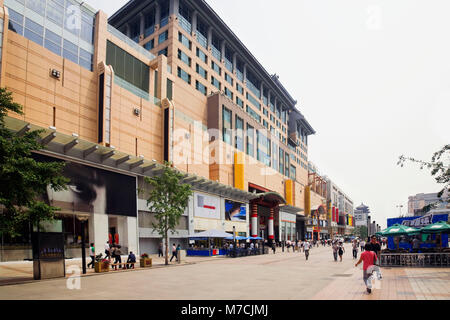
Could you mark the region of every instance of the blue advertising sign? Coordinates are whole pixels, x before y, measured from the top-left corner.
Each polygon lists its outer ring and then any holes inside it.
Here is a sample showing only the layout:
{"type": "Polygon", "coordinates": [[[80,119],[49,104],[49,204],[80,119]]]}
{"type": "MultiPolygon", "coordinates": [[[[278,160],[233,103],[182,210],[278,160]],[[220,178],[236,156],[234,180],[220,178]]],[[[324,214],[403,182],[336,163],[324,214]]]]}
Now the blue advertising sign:
{"type": "MultiPolygon", "coordinates": [[[[415,217],[411,217],[393,218],[387,220],[387,226],[388,228],[396,224],[399,224],[420,229],[429,225],[442,221],[448,221],[448,214],[433,214],[431,213],[424,216],[415,217]]],[[[430,236],[419,246],[422,248],[430,248],[440,246],[436,242],[436,234],[430,236]]],[[[392,250],[397,249],[393,237],[388,237],[388,247],[392,250]]],[[[448,234],[442,234],[442,247],[448,247],[448,234]]],[[[409,243],[400,242],[399,246],[400,248],[411,249],[412,245],[409,243]]]]}
{"type": "Polygon", "coordinates": [[[246,205],[244,204],[228,200],[225,200],[225,207],[226,215],[225,213],[226,219],[227,221],[244,222],[246,222],[246,205]]]}

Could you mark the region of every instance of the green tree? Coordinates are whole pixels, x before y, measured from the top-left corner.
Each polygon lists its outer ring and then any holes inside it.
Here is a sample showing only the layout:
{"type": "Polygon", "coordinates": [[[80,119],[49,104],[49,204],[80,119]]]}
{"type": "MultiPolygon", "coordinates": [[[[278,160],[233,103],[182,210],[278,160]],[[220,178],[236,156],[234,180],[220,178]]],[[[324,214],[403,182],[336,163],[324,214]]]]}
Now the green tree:
{"type": "Polygon", "coordinates": [[[46,192],[49,185],[54,191],[65,190],[68,180],[62,176],[63,163],[52,162],[42,163],[35,161],[32,157],[32,151],[40,150],[44,147],[38,142],[41,131],[34,131],[19,135],[5,128],[5,117],[9,111],[22,115],[22,105],[13,102],[12,93],[5,88],[0,88],[0,235],[7,235],[13,237],[19,236],[21,228],[25,221],[35,225],[40,221],[53,220],[58,209],[38,200],[46,192]]]}
{"type": "MultiPolygon", "coordinates": [[[[411,157],[400,156],[399,160],[397,164],[404,168],[406,162],[412,162],[420,165],[420,169],[422,170],[426,168],[431,170],[431,174],[435,179],[437,183],[444,185],[443,189],[438,193],[438,197],[441,202],[448,200],[448,195],[450,192],[450,143],[438,151],[434,153],[430,162],[416,159],[411,157]],[[442,199],[443,194],[447,194],[446,199],[442,199]]],[[[433,203],[424,207],[421,211],[425,213],[436,207],[437,203],[433,203]]]]}
{"type": "Polygon", "coordinates": [[[368,236],[368,230],[367,226],[357,226],[355,230],[355,235],[359,236],[362,239],[366,239],[368,236]]]}
{"type": "Polygon", "coordinates": [[[189,198],[192,194],[191,186],[187,184],[181,184],[180,182],[183,176],[180,172],[172,168],[170,163],[165,163],[163,174],[150,178],[146,178],[145,181],[152,187],[149,193],[149,197],[147,201],[148,206],[151,212],[154,213],[157,223],[152,223],[154,229],[163,239],[165,243],[165,265],[169,264],[168,256],[169,252],[168,234],[170,230],[174,234],[176,230],[175,229],[188,204],[189,198]]]}

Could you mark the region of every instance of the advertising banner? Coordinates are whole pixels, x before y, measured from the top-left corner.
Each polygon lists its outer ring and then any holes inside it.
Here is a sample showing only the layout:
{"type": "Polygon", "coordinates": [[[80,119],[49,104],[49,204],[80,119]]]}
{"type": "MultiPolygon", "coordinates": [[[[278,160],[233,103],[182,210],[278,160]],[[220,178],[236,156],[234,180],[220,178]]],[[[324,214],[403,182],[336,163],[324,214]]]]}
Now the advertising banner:
{"type": "Polygon", "coordinates": [[[225,200],[225,219],[228,221],[242,222],[246,222],[246,205],[238,202],[236,202],[229,200],[225,200]]]}
{"type": "MultiPolygon", "coordinates": [[[[61,212],[69,212],[90,213],[137,217],[137,205],[136,201],[137,197],[136,178],[71,162],[67,162],[62,175],[70,179],[67,190],[56,192],[49,187],[47,189],[46,199],[51,205],[61,208],[61,212]]],[[[46,162],[55,162],[60,160],[40,155],[32,155],[37,161],[46,162]]]]}
{"type": "Polygon", "coordinates": [[[212,196],[196,193],[194,193],[194,216],[203,218],[216,219],[221,220],[220,213],[220,198],[212,196]]]}

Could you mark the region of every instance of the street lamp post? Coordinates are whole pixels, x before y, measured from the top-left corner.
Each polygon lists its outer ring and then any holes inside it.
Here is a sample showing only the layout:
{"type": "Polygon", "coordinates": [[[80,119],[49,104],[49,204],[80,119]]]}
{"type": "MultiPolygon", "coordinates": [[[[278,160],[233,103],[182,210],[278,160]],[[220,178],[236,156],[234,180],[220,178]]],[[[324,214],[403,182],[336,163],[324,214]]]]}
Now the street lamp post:
{"type": "Polygon", "coordinates": [[[85,225],[86,221],[88,221],[89,216],[81,215],[79,216],[77,216],[77,218],[81,223],[81,228],[82,254],[82,268],[83,274],[86,274],[86,261],[85,242],[85,225]]]}
{"type": "Polygon", "coordinates": [[[233,226],[233,240],[234,244],[233,253],[234,258],[236,256],[235,252],[236,254],[236,228],[237,227],[233,226]]]}
{"type": "Polygon", "coordinates": [[[402,211],[403,205],[398,205],[395,207],[399,208],[399,217],[403,216],[402,215],[402,211]]]}

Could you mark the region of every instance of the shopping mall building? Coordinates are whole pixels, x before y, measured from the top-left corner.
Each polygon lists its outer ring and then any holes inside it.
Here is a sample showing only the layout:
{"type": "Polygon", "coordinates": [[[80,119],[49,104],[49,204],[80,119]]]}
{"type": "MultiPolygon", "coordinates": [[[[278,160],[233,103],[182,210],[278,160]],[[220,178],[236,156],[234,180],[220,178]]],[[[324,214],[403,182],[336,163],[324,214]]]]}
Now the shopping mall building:
{"type": "MultiPolygon", "coordinates": [[[[68,191],[55,193],[49,190],[45,200],[61,209],[60,215],[66,237],[66,251],[68,256],[78,256],[81,224],[79,218],[88,218],[87,228],[88,242],[95,242],[97,253],[102,252],[106,240],[118,241],[128,251],[154,253],[160,240],[152,228],[155,217],[148,209],[146,198],[148,187],[143,178],[161,174],[162,163],[169,161],[184,174],[183,182],[192,185],[194,193],[171,241],[187,246],[189,234],[210,229],[219,229],[245,236],[261,236],[269,240],[293,240],[307,236],[305,222],[313,211],[320,212],[316,225],[331,218],[321,209],[326,203],[326,183],[312,187],[308,170],[308,137],[316,133],[299,109],[297,102],[285,89],[276,75],[270,75],[207,3],[202,0],[130,1],[111,17],[78,0],[0,0],[1,14],[1,64],[0,85],[12,91],[14,100],[24,106],[24,115],[10,114],[5,124],[18,133],[43,128],[41,136],[45,148],[34,156],[41,161],[67,161],[65,175],[72,179],[68,191]]],[[[3,239],[13,250],[3,250],[2,260],[24,259],[31,255],[25,230],[23,239],[3,239]]]]}

